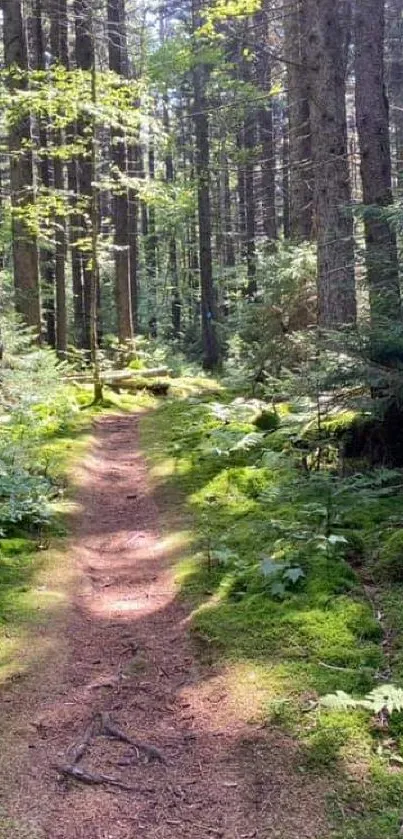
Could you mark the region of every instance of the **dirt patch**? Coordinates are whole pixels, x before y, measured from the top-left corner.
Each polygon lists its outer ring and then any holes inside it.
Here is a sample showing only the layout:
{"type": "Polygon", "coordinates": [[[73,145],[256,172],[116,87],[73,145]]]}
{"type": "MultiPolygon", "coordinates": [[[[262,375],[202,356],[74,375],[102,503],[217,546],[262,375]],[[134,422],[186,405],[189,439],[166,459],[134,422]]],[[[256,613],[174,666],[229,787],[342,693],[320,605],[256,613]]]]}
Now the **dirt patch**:
{"type": "MultiPolygon", "coordinates": [[[[178,598],[170,566],[172,560],[159,533],[158,510],[147,476],[147,467],[138,449],[137,416],[105,418],[97,423],[95,444],[82,469],[74,557],[79,569],[79,582],[68,620],[40,677],[28,677],[19,685],[8,685],[2,698],[2,726],[8,743],[7,764],[0,769],[1,803],[11,824],[31,825],[32,834],[51,839],[130,839],[141,837],[165,839],[247,838],[318,839],[326,834],[323,793],[317,783],[298,772],[297,745],[274,730],[258,729],[237,716],[223,674],[199,664],[187,634],[187,605],[178,598]],[[118,779],[127,789],[103,783],[95,785],[60,776],[55,766],[65,763],[73,745],[79,743],[91,721],[104,713],[130,739],[150,744],[164,756],[165,762],[101,730],[89,739],[79,765],[83,772],[118,779]]],[[[7,830],[8,839],[25,835],[17,827],[7,830]]]]}

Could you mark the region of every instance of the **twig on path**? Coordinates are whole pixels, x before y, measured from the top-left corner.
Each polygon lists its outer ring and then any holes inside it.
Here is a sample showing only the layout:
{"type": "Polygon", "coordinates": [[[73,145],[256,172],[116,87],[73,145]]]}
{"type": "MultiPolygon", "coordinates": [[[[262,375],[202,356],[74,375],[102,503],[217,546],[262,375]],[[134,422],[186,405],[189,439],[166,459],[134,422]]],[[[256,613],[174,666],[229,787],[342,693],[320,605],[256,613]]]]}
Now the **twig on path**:
{"type": "Polygon", "coordinates": [[[136,751],[138,757],[140,752],[142,752],[147,756],[149,760],[154,760],[166,765],[167,761],[161,751],[152,745],[139,741],[129,736],[119,729],[112,721],[108,712],[104,712],[100,714],[101,722],[101,732],[112,738],[120,741],[132,746],[136,751]]]}
{"type": "Polygon", "coordinates": [[[133,791],[133,787],[115,778],[105,775],[97,773],[93,773],[83,769],[75,765],[56,764],[55,767],[60,775],[71,778],[87,785],[109,785],[128,791],[133,791]]]}

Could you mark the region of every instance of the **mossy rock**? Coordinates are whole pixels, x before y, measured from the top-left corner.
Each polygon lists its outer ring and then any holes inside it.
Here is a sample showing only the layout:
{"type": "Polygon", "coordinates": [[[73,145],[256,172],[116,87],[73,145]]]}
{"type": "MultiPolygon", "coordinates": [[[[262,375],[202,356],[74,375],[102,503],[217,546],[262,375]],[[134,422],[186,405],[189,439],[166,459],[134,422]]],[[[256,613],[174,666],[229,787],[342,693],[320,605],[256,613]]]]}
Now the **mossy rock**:
{"type": "Polygon", "coordinates": [[[254,420],[253,423],[256,428],[261,431],[272,432],[277,431],[280,425],[280,418],[278,414],[274,411],[270,410],[262,410],[254,420]]]}
{"type": "Polygon", "coordinates": [[[403,529],[395,532],[389,536],[381,550],[378,563],[378,572],[381,577],[385,577],[389,580],[395,582],[403,582],[403,529]]]}

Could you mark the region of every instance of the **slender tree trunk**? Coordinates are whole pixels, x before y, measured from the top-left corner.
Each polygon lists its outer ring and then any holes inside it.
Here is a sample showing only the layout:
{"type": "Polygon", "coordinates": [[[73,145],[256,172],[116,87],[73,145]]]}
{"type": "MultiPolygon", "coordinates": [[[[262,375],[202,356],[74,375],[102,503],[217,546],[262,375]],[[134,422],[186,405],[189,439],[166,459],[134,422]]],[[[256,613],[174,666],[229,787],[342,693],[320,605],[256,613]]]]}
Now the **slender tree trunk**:
{"type": "MultiPolygon", "coordinates": [[[[146,265],[148,280],[148,288],[149,302],[151,306],[151,317],[157,321],[158,317],[158,309],[157,300],[158,290],[157,286],[158,274],[158,244],[156,224],[156,209],[151,203],[148,209],[148,233],[146,241],[146,265]]],[[[150,181],[155,181],[155,144],[152,132],[151,131],[149,136],[148,157],[148,170],[150,181]]]]}
{"type": "Polygon", "coordinates": [[[227,157],[224,152],[222,161],[223,179],[224,212],[225,226],[225,268],[235,268],[236,262],[234,239],[233,214],[232,207],[232,197],[231,193],[229,169],[227,157]]]}
{"type": "MultiPolygon", "coordinates": [[[[139,225],[139,198],[136,190],[130,189],[128,194],[129,204],[129,237],[130,259],[130,292],[132,312],[133,334],[137,334],[139,329],[138,316],[139,292],[139,235],[138,231],[139,225]]],[[[130,174],[139,175],[137,168],[137,162],[138,148],[131,146],[128,150],[129,170],[130,174]]]]}
{"type": "Polygon", "coordinates": [[[401,303],[396,238],[395,232],[382,213],[383,209],[392,203],[392,193],[388,103],[385,89],[384,66],[384,35],[385,29],[384,0],[366,0],[365,5],[356,5],[355,20],[355,65],[356,87],[356,111],[361,157],[361,174],[363,190],[366,255],[367,275],[370,297],[372,321],[401,318],[401,303]]]}
{"type": "MultiPolygon", "coordinates": [[[[128,191],[120,186],[113,198],[113,213],[115,234],[114,238],[115,248],[115,286],[118,335],[120,341],[125,342],[133,339],[133,327],[131,295],[129,230],[129,214],[128,191]]],[[[125,7],[124,0],[108,0],[108,34],[109,68],[122,77],[127,72],[127,66],[125,38],[125,7]]],[[[112,138],[112,160],[118,182],[120,173],[127,174],[128,167],[126,143],[123,134],[115,129],[112,138]]]]}
{"type": "Polygon", "coordinates": [[[309,97],[315,182],[315,219],[318,248],[318,323],[327,328],[355,322],[356,312],[353,229],[347,146],[345,87],[345,58],[343,32],[339,16],[338,5],[332,0],[304,0],[303,10],[306,15],[309,36],[307,40],[307,57],[309,85],[309,97]]]}
{"type": "MultiPolygon", "coordinates": [[[[10,173],[11,197],[13,213],[12,222],[15,299],[16,308],[27,325],[34,328],[40,337],[41,331],[41,312],[37,242],[26,221],[25,213],[34,201],[34,177],[32,153],[30,149],[31,137],[31,119],[24,116],[12,124],[9,131],[10,173]]],[[[15,65],[23,71],[28,71],[27,45],[21,0],[3,3],[4,64],[8,68],[15,65]]],[[[10,76],[9,83],[11,90],[16,90],[26,84],[15,76],[10,76]]]]}
{"type": "MultiPolygon", "coordinates": [[[[40,276],[42,281],[42,296],[46,325],[46,338],[49,345],[54,348],[56,347],[55,272],[55,262],[53,248],[47,240],[46,244],[40,242],[39,255],[40,276]]],[[[46,67],[45,52],[45,41],[43,23],[43,7],[42,0],[33,0],[30,10],[31,14],[28,20],[28,53],[30,69],[45,71],[46,67]]],[[[48,152],[49,134],[45,120],[40,118],[36,123],[37,138],[39,142],[40,154],[37,167],[38,177],[38,190],[42,191],[45,197],[49,197],[53,184],[53,169],[51,160],[48,152]]]]}
{"type": "Polygon", "coordinates": [[[282,166],[282,191],[283,223],[283,234],[285,239],[289,239],[291,235],[290,193],[290,159],[289,136],[289,127],[288,114],[286,110],[281,121],[282,143],[281,154],[282,166]]]}
{"type": "Polygon", "coordinates": [[[255,14],[255,23],[258,35],[258,44],[256,64],[257,83],[259,87],[259,96],[267,94],[267,100],[258,107],[257,119],[261,152],[260,171],[260,181],[262,212],[262,225],[265,238],[273,242],[277,237],[276,208],[275,155],[273,128],[273,114],[272,101],[270,97],[271,85],[271,74],[270,57],[268,48],[269,32],[269,0],[264,0],[261,11],[255,14]]]}
{"type": "MultiPolygon", "coordinates": [[[[55,216],[55,273],[56,295],[56,346],[59,357],[63,359],[66,355],[68,339],[66,294],[66,270],[67,249],[66,224],[64,216],[55,216]]],[[[51,19],[50,32],[50,46],[53,61],[61,64],[67,69],[69,68],[68,39],[67,0],[50,0],[50,15],[51,19]]],[[[53,163],[54,173],[54,187],[58,193],[63,194],[65,190],[65,169],[62,161],[57,156],[53,163]]],[[[56,131],[55,136],[55,143],[62,144],[64,140],[63,131],[56,131]]]]}
{"type": "MultiPolygon", "coordinates": [[[[168,253],[168,271],[172,288],[171,300],[172,310],[172,324],[174,336],[178,337],[181,330],[181,310],[182,306],[179,287],[178,258],[176,239],[176,231],[174,228],[169,236],[168,253]]],[[[175,179],[173,153],[170,147],[165,156],[165,161],[166,179],[168,184],[173,184],[175,179]]],[[[164,128],[168,138],[171,132],[168,97],[166,95],[163,102],[163,116],[164,128]]]]}
{"type": "Polygon", "coordinates": [[[290,182],[290,232],[292,237],[298,240],[306,240],[312,238],[313,178],[311,138],[307,59],[307,44],[308,34],[305,10],[303,0],[296,0],[293,6],[287,5],[285,12],[285,47],[287,63],[289,138],[290,182]]]}
{"type": "Polygon", "coordinates": [[[390,52],[389,84],[390,102],[392,107],[391,120],[394,130],[394,146],[396,179],[399,198],[403,195],[403,0],[389,0],[389,23],[388,40],[390,52]]]}
{"type": "MultiPolygon", "coordinates": [[[[210,155],[209,126],[206,95],[206,84],[207,68],[196,58],[193,75],[194,109],[194,120],[196,147],[196,163],[198,187],[199,254],[200,258],[201,301],[203,355],[203,362],[205,369],[211,370],[218,366],[219,360],[219,348],[216,327],[216,302],[213,277],[211,212],[210,187],[210,155]]],[[[193,0],[192,4],[193,18],[193,31],[196,32],[200,24],[200,0],[193,0]]]]}
{"type": "Polygon", "coordinates": [[[248,281],[246,293],[249,297],[253,297],[257,293],[256,272],[256,209],[255,186],[255,172],[256,150],[257,139],[256,132],[256,112],[250,110],[246,117],[244,127],[244,131],[245,153],[246,157],[245,164],[245,198],[246,220],[246,252],[248,281]]]}
{"type": "MultiPolygon", "coordinates": [[[[91,72],[95,61],[93,40],[91,35],[92,29],[92,5],[91,0],[74,0],[75,20],[75,54],[76,64],[79,69],[91,72]]],[[[93,275],[89,262],[82,254],[81,258],[83,307],[83,319],[82,342],[83,349],[91,351],[91,290],[93,275]]],[[[85,199],[90,207],[92,200],[93,168],[91,156],[81,155],[77,158],[77,182],[79,195],[85,199]]],[[[76,220],[82,225],[82,236],[90,235],[90,229],[83,216],[76,220]]],[[[86,137],[86,124],[82,122],[77,127],[77,133],[83,137],[86,137]]]]}
{"type": "Polygon", "coordinates": [[[238,226],[239,248],[239,253],[241,260],[246,257],[247,228],[246,221],[246,198],[245,175],[244,148],[244,141],[243,132],[241,129],[237,134],[236,142],[237,146],[237,182],[238,204],[238,226]]]}

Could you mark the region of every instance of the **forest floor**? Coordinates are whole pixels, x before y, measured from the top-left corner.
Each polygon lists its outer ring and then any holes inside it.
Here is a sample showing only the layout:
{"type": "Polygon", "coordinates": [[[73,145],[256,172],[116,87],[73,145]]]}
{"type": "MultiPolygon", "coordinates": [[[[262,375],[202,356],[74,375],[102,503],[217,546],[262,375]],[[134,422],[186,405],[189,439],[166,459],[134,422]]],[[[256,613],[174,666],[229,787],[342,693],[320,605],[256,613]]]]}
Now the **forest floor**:
{"type": "Polygon", "coordinates": [[[181,516],[179,497],[161,497],[150,479],[138,438],[139,416],[130,414],[97,418],[93,444],[77,475],[76,511],[71,522],[73,537],[65,560],[73,570],[69,576],[69,597],[63,601],[59,618],[32,633],[32,645],[38,649],[38,662],[22,679],[8,679],[1,692],[2,758],[0,772],[0,836],[9,839],[130,839],[137,837],[166,839],[222,837],[226,839],[291,839],[316,839],[329,835],[326,823],[326,798],[332,784],[301,768],[295,739],[277,727],[251,721],[251,708],[237,702],[225,670],[212,658],[199,656],[189,633],[191,605],[179,592],[173,571],[181,551],[181,539],[175,537],[175,516],[181,516]],[[101,774],[120,781],[128,790],[106,783],[95,785],[60,776],[60,766],[73,763],[72,748],[81,742],[91,722],[95,723],[79,767],[87,773],[101,774]],[[109,713],[109,723],[141,744],[136,747],[104,734],[99,715],[109,713]],[[171,535],[165,525],[171,516],[171,535]],[[40,645],[46,635],[46,650],[40,645]]]}

